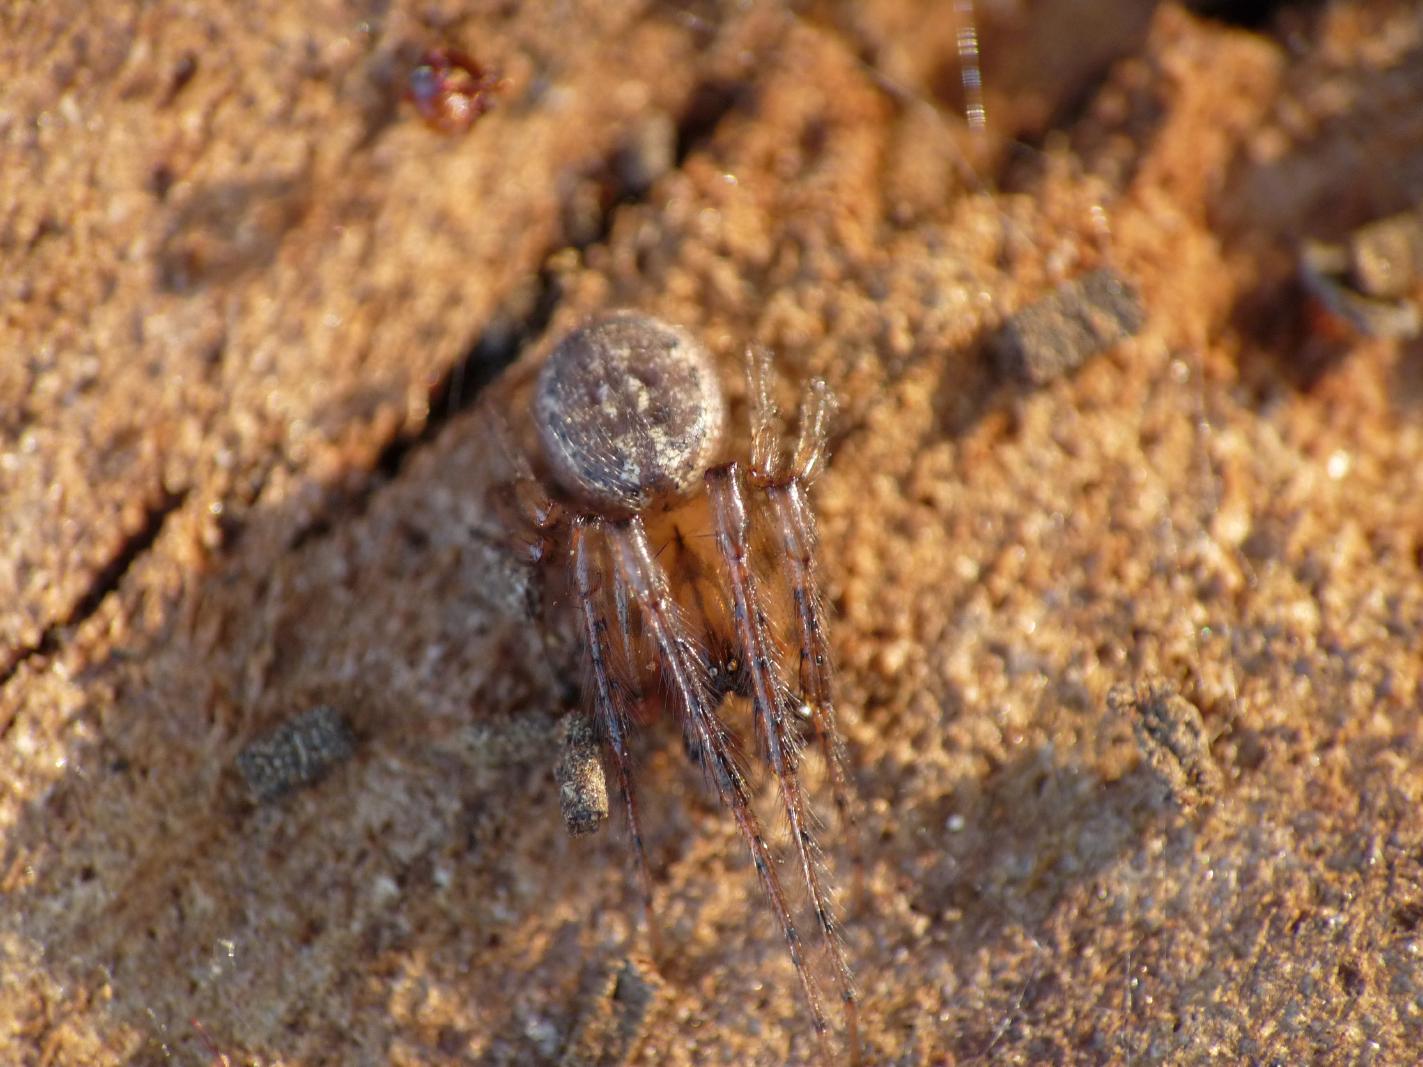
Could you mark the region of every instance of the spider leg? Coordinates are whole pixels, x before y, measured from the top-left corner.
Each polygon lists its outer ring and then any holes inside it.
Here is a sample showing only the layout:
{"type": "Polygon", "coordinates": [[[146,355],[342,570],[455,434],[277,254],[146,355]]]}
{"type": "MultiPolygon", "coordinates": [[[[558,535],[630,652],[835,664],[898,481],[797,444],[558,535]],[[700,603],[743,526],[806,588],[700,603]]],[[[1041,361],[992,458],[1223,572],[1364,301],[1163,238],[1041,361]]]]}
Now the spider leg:
{"type": "Polygon", "coordinates": [[[717,706],[729,693],[737,692],[742,683],[741,663],[736,654],[735,644],[720,621],[729,617],[723,598],[699,556],[690,549],[685,536],[679,528],[674,527],[670,544],[674,550],[664,569],[669,575],[674,596],[683,591],[677,602],[692,612],[691,622],[694,632],[700,634],[706,655],[704,659],[707,668],[711,702],[717,706]]]}
{"type": "Polygon", "coordinates": [[[802,402],[799,435],[789,470],[784,471],[778,441],[776,410],[770,391],[771,355],[765,348],[750,348],[747,355],[752,428],[752,449],[749,478],[752,485],[764,489],[791,592],[800,651],[798,679],[803,712],[810,720],[830,778],[833,798],[843,827],[854,826],[847,779],[845,747],[835,724],[832,665],[827,622],[815,567],[816,531],[814,517],[805,495],[805,488],[824,464],[833,399],[825,383],[817,378],[808,383],[802,402]]]}
{"type": "MultiPolygon", "coordinates": [[[[607,754],[614,767],[625,804],[629,833],[632,840],[650,943],[655,958],[663,958],[653,910],[653,885],[639,821],[627,741],[631,718],[629,711],[634,690],[628,681],[627,648],[615,649],[610,640],[610,625],[607,611],[604,554],[598,550],[605,538],[593,539],[594,533],[601,530],[601,520],[580,517],[573,523],[570,551],[575,596],[586,653],[593,713],[607,754]]],[[[615,603],[620,634],[628,635],[627,602],[619,593],[615,603]]]]}
{"type": "Polygon", "coordinates": [[[654,561],[642,520],[635,516],[612,525],[609,534],[617,578],[628,586],[630,598],[637,604],[656,648],[663,677],[691,744],[698,750],[723,804],[730,808],[785,937],[791,958],[804,990],[823,1061],[829,1063],[828,1026],[819,991],[805,962],[802,947],[770,849],[753,806],[749,785],[732,752],[732,736],[713,709],[703,662],[689,630],[671,596],[665,575],[654,561]]]}
{"type": "Polygon", "coordinates": [[[524,454],[513,445],[509,429],[502,416],[491,410],[484,424],[492,449],[507,466],[512,477],[498,482],[487,490],[486,502],[497,517],[517,555],[529,564],[538,564],[549,557],[556,545],[555,532],[564,520],[564,509],[545,492],[536,479],[524,454]]]}
{"type": "Polygon", "coordinates": [[[781,677],[764,607],[750,560],[750,522],[740,483],[740,471],[734,462],[709,471],[705,476],[719,551],[725,564],[733,596],[733,618],[744,661],[763,750],[777,780],[802,871],[845,1008],[847,1039],[853,1064],[858,1062],[858,1011],[852,977],[834,917],[832,903],[822,876],[819,850],[812,833],[810,819],[797,770],[800,749],[788,716],[789,693],[781,677]]]}
{"type": "Polygon", "coordinates": [[[518,483],[501,483],[488,490],[486,501],[496,516],[503,534],[502,540],[518,560],[530,565],[537,565],[550,557],[557,545],[553,532],[558,520],[544,523],[539,516],[539,505],[526,495],[518,483]]]}
{"type": "Polygon", "coordinates": [[[802,486],[794,481],[782,486],[769,486],[765,490],[782,550],[793,601],[799,646],[799,691],[803,701],[802,710],[810,719],[831,781],[832,795],[843,826],[855,823],[849,799],[844,745],[836,726],[832,684],[833,679],[826,617],[814,568],[815,528],[802,486]]]}

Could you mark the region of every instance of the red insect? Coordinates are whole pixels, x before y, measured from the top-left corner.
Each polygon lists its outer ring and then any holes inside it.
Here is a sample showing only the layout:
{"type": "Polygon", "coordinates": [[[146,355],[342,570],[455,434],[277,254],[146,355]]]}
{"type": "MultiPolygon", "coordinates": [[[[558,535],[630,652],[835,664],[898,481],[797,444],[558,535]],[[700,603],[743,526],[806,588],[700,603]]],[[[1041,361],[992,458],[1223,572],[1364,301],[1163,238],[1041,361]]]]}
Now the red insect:
{"type": "Polygon", "coordinates": [[[465,53],[449,48],[435,48],[425,52],[409,76],[406,95],[427,124],[442,133],[455,134],[464,132],[494,105],[494,94],[503,88],[505,83],[498,75],[487,71],[465,53]]]}

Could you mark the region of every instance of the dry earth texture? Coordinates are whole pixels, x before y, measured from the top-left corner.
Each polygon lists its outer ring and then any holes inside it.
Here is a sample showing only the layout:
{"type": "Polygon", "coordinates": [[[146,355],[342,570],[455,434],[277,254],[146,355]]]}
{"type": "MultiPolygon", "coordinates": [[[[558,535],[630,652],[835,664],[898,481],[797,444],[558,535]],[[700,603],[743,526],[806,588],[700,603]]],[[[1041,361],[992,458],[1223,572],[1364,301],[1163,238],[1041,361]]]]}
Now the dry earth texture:
{"type": "Polygon", "coordinates": [[[936,0],[824,5],[325,0],[306,2],[9,3],[0,15],[0,1061],[9,1064],[806,1064],[814,1049],[792,970],[737,837],[664,722],[639,741],[639,773],[666,955],[649,963],[621,827],[574,841],[563,829],[553,771],[572,678],[551,668],[490,510],[486,398],[503,364],[526,370],[591,311],[629,305],[688,326],[715,350],[740,412],[739,354],[749,340],[773,346],[789,379],[824,374],[842,401],[833,464],[815,490],[860,826],[824,832],[842,895],[871,1063],[1416,1063],[1423,1044],[1423,722],[1423,354],[1417,341],[1368,337],[1319,312],[1298,281],[1303,241],[1333,241],[1423,199],[1423,17],[1409,0],[1284,5],[1252,29],[1141,2],[982,4],[991,128],[978,144],[962,130],[952,5],[936,0]],[[999,379],[987,343],[1009,315],[1098,267],[1135,285],[1147,314],[1138,336],[1032,388],[999,379]],[[496,109],[460,135],[435,132],[401,98],[410,68],[429,46],[458,47],[505,76],[496,109]],[[244,785],[238,754],[317,705],[337,763],[320,780],[272,800],[244,785]]]}

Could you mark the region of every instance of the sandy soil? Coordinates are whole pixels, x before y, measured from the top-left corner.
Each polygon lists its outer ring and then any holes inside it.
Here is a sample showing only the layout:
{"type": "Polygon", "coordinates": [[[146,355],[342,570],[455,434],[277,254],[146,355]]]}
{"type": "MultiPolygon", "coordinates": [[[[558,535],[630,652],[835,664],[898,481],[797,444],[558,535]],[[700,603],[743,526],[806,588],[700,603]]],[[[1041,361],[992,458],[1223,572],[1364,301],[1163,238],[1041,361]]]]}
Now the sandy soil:
{"type": "Polygon", "coordinates": [[[952,5],[904,0],[812,7],[590,3],[85,3],[67,0],[0,13],[0,1061],[22,1064],[798,1064],[815,1062],[809,1025],[786,954],[733,829],[666,728],[640,739],[640,780],[665,956],[649,962],[621,828],[574,840],[563,831],[553,770],[574,682],[548,655],[486,495],[496,477],[484,407],[582,317],[605,306],[636,306],[694,329],[721,359],[735,400],[743,344],[773,345],[787,382],[824,374],[842,401],[833,464],[814,490],[860,825],[824,833],[842,895],[870,1063],[1415,1063],[1423,1043],[1423,752],[1418,653],[1423,615],[1423,349],[1417,340],[1368,338],[1321,314],[1297,281],[1302,241],[1334,240],[1423,199],[1423,19],[1408,1],[1290,5],[1253,31],[1204,20],[1168,3],[981,4],[992,129],[977,140],[961,129],[952,5]],[[1104,267],[1132,283],[1147,314],[1139,335],[1034,388],[1002,380],[987,353],[1004,320],[1060,284],[1104,267]],[[345,716],[355,753],[313,784],[258,802],[235,764],[253,740],[321,704],[345,716]],[[461,48],[508,78],[498,108],[460,136],[431,131],[400,98],[410,66],[433,44],[461,48]]]}

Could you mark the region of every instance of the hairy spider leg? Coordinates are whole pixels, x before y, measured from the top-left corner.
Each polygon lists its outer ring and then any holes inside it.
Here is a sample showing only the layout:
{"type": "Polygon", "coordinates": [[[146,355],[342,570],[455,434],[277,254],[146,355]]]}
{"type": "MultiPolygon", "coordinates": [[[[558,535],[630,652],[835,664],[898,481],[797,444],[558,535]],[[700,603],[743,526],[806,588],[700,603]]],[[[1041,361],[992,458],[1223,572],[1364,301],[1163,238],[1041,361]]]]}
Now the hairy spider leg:
{"type": "Polygon", "coordinates": [[[733,754],[733,737],[714,710],[702,657],[670,591],[664,574],[653,559],[642,518],[635,516],[612,524],[608,529],[617,579],[627,585],[630,598],[638,607],[657,653],[661,672],[690,744],[698,752],[723,804],[730,809],[786,939],[790,957],[804,989],[822,1059],[829,1064],[828,1025],[819,990],[805,962],[800,935],[792,918],[771,851],[753,807],[749,786],[733,754]]]}
{"type": "Polygon", "coordinates": [[[638,675],[635,649],[639,646],[641,621],[633,609],[624,584],[616,581],[612,583],[613,589],[616,623],[615,631],[618,638],[618,647],[622,657],[621,663],[627,668],[627,707],[634,708],[641,704],[644,695],[638,675]]]}
{"type": "Polygon", "coordinates": [[[487,491],[486,501],[499,517],[510,541],[517,547],[519,557],[532,566],[549,558],[556,545],[555,533],[565,518],[562,507],[544,491],[533,474],[526,456],[511,443],[509,428],[500,414],[491,410],[485,425],[493,440],[493,446],[512,471],[513,478],[497,483],[487,491]]]}
{"type": "MultiPolygon", "coordinates": [[[[799,647],[799,690],[804,709],[810,719],[830,778],[833,798],[843,827],[853,826],[843,742],[836,728],[827,622],[815,568],[816,532],[814,518],[805,495],[805,487],[823,466],[833,399],[825,383],[817,378],[808,383],[802,403],[799,435],[791,463],[784,470],[777,415],[770,388],[771,356],[767,349],[748,348],[747,367],[751,403],[752,441],[749,483],[765,493],[792,595],[799,647]]],[[[856,859],[857,883],[861,863],[856,859]]]]}
{"type": "MultiPolygon", "coordinates": [[[[613,764],[623,798],[642,893],[645,918],[654,958],[662,959],[661,944],[654,913],[653,884],[638,815],[627,740],[631,719],[629,710],[636,694],[628,680],[630,668],[625,649],[615,649],[609,639],[605,570],[598,547],[605,539],[591,537],[600,520],[581,516],[573,522],[570,551],[574,590],[586,653],[586,668],[591,684],[593,709],[605,751],[613,764]]],[[[621,594],[615,597],[615,609],[619,617],[619,633],[626,635],[628,604],[621,594]]]]}
{"type": "MultiPolygon", "coordinates": [[[[638,876],[645,923],[654,959],[664,959],[654,909],[653,883],[638,815],[627,740],[630,717],[628,709],[638,698],[637,688],[630,682],[632,621],[630,607],[619,583],[613,583],[620,647],[615,651],[608,642],[604,568],[589,542],[588,521],[581,516],[573,521],[567,554],[587,660],[586,670],[592,680],[593,712],[606,757],[613,763],[623,798],[638,876]]],[[[504,515],[506,529],[524,529],[519,542],[526,562],[534,565],[548,558],[557,544],[556,533],[566,518],[563,508],[545,492],[531,470],[527,457],[511,443],[508,428],[497,413],[492,413],[489,423],[497,445],[514,476],[491,491],[491,504],[504,515]],[[522,524],[507,521],[516,516],[522,524]]]]}
{"type": "Polygon", "coordinates": [[[728,695],[744,688],[743,665],[725,625],[730,613],[704,559],[692,547],[680,527],[673,526],[670,537],[671,558],[664,570],[670,575],[674,596],[694,613],[692,620],[694,632],[700,633],[707,653],[705,658],[712,701],[716,705],[728,695]]]}
{"type": "Polygon", "coordinates": [[[793,698],[781,676],[765,609],[751,563],[750,521],[740,482],[740,470],[734,462],[710,470],[705,476],[718,548],[724,562],[733,596],[733,617],[763,749],[779,787],[803,875],[815,912],[844,1006],[851,1065],[859,1064],[858,1009],[853,980],[833,912],[833,905],[822,876],[820,857],[797,770],[800,746],[787,715],[793,698]]]}

